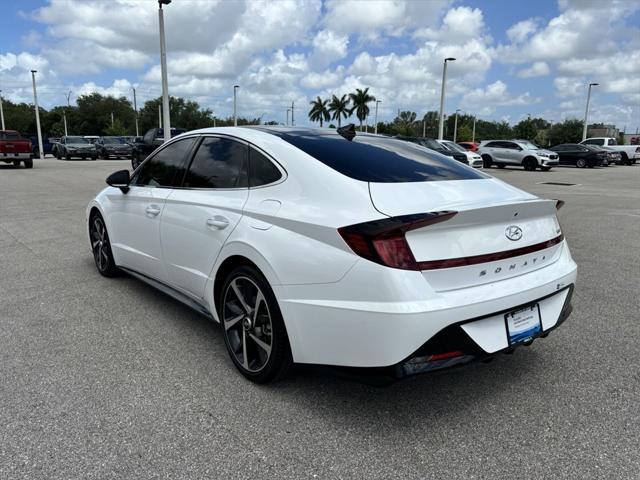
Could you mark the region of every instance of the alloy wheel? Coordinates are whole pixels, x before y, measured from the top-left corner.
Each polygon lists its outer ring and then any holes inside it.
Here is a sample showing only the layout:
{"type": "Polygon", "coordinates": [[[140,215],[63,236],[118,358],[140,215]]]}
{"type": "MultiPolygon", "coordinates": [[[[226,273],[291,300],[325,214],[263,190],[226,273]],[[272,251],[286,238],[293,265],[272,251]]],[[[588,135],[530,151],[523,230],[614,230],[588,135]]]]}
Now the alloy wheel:
{"type": "Polygon", "coordinates": [[[253,280],[246,276],[237,276],[228,283],[223,299],[222,310],[222,322],[227,343],[236,363],[245,371],[251,373],[257,373],[264,369],[270,359],[274,343],[273,325],[271,313],[265,296],[261,289],[253,280]]]}
{"type": "Polygon", "coordinates": [[[109,238],[103,220],[99,216],[95,216],[92,222],[90,235],[91,237],[91,243],[95,261],[98,269],[101,273],[107,271],[109,267],[111,258],[110,259],[111,252],[109,246],[109,238]]]}
{"type": "Polygon", "coordinates": [[[586,161],[584,159],[580,158],[581,159],[578,159],[576,163],[576,167],[581,168],[585,168],[586,166],[586,161]]]}

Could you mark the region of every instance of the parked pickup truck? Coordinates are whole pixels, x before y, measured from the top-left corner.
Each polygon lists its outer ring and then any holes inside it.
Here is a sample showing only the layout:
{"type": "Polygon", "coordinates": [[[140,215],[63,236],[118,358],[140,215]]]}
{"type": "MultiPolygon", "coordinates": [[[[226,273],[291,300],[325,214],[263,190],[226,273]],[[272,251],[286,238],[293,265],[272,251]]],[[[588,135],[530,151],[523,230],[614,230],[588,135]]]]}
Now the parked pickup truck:
{"type": "Polygon", "coordinates": [[[640,146],[632,145],[618,145],[616,139],[611,137],[592,137],[581,142],[582,144],[608,147],[621,153],[622,157],[622,164],[631,165],[640,160],[640,146]]]}
{"type": "Polygon", "coordinates": [[[11,130],[0,130],[0,161],[7,163],[13,163],[14,166],[19,166],[21,162],[24,163],[25,168],[33,168],[32,148],[31,141],[22,137],[19,132],[11,130]]]}
{"type": "MultiPolygon", "coordinates": [[[[147,131],[141,140],[132,143],[133,150],[132,153],[132,166],[135,170],[141,162],[142,163],[147,156],[164,143],[164,132],[162,128],[154,128],[147,131]]],[[[187,131],[181,128],[171,128],[171,138],[172,138],[187,131]]]]}

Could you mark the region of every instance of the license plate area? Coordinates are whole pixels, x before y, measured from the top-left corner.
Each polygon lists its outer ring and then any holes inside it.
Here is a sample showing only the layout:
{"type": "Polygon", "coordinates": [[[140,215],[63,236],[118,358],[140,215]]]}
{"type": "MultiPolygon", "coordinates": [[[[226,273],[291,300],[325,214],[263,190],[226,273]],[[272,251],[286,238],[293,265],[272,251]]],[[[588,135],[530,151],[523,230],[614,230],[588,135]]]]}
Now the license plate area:
{"type": "Polygon", "coordinates": [[[509,345],[513,345],[531,340],[542,332],[539,304],[535,303],[526,307],[505,314],[505,321],[507,334],[509,345]]]}

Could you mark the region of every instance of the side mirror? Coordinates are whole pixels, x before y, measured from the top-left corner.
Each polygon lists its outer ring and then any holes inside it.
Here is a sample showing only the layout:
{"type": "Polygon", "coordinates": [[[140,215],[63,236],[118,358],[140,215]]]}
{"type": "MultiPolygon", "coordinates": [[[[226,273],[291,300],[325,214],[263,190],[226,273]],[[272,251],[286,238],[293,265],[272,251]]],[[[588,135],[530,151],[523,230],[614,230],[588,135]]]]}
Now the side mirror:
{"type": "Polygon", "coordinates": [[[122,192],[126,194],[129,190],[130,175],[128,170],[121,170],[113,173],[107,177],[106,182],[109,185],[113,187],[119,188],[122,192]]]}
{"type": "Polygon", "coordinates": [[[521,151],[524,149],[522,147],[518,146],[515,148],[519,151],[521,151]]]}

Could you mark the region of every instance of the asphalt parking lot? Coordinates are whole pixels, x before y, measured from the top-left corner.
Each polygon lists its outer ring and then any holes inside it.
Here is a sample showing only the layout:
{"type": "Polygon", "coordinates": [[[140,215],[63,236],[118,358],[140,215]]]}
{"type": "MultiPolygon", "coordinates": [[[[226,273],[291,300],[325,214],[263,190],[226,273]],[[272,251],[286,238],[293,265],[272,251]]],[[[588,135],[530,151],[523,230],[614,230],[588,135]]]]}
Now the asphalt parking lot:
{"type": "Polygon", "coordinates": [[[579,269],[572,317],[549,337],[494,361],[412,378],[381,388],[322,369],[305,369],[286,381],[270,386],[256,386],[241,378],[228,358],[219,329],[211,322],[133,278],[104,279],[96,272],[85,234],[84,209],[91,197],[103,187],[107,173],[129,166],[127,161],[61,161],[49,157],[29,170],[0,166],[0,478],[328,478],[637,478],[640,470],[640,326],[640,165],[594,169],[556,168],[548,173],[490,169],[491,173],[540,196],[566,200],[559,217],[579,269]],[[541,184],[546,181],[578,184],[573,186],[541,184]]]}

